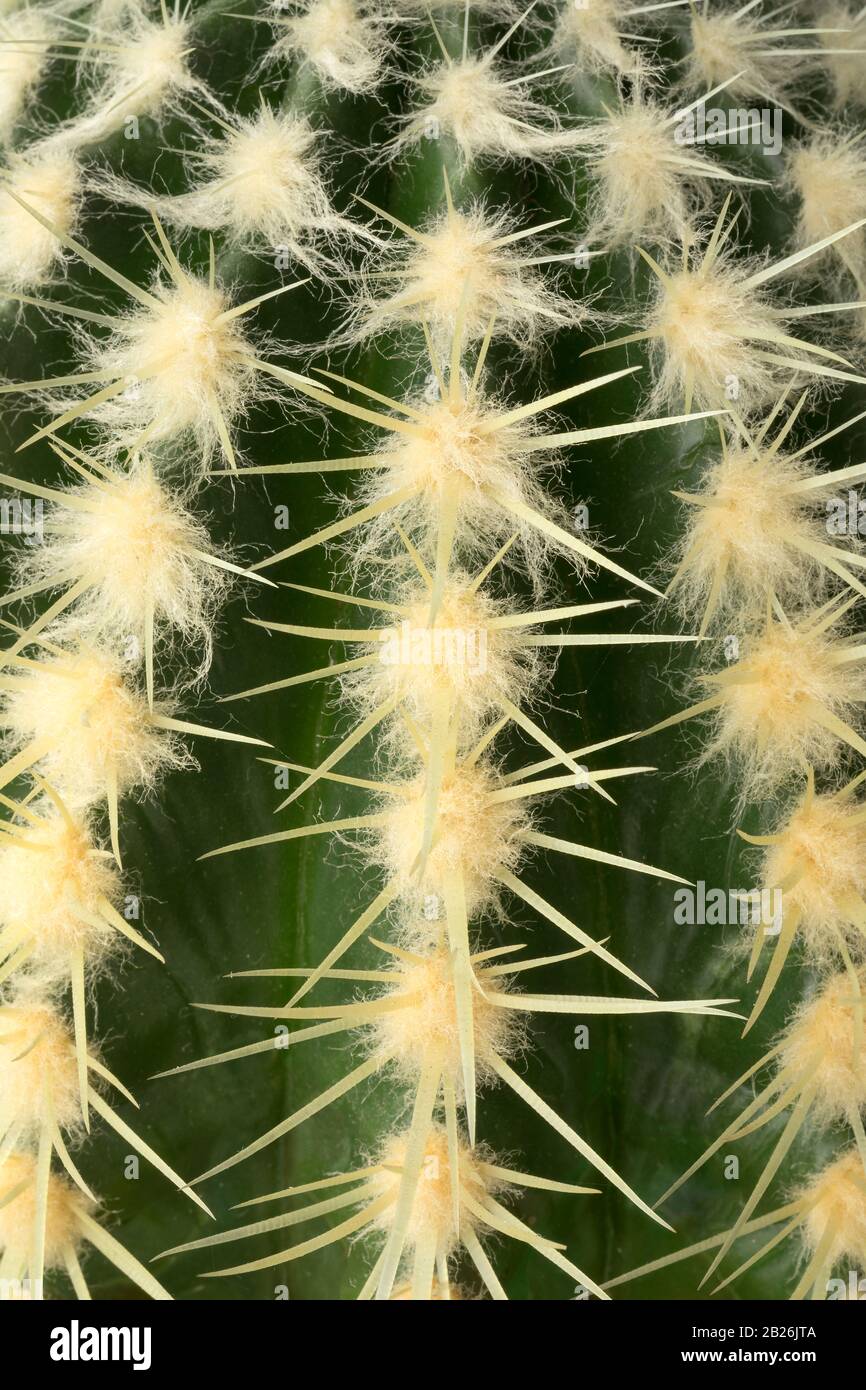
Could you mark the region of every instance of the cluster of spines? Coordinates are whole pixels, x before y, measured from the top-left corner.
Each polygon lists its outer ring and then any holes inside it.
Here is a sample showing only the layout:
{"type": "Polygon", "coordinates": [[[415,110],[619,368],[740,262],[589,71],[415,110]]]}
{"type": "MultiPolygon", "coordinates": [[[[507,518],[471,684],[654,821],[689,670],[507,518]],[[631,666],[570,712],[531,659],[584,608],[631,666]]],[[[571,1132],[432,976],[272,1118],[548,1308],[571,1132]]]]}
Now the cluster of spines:
{"type": "MultiPolygon", "coordinates": [[[[136,438],[118,436],[110,419],[93,453],[63,438],[59,430],[89,408],[84,402],[40,430],[26,444],[47,438],[63,475],[50,487],[4,471],[1,484],[40,506],[38,544],[18,544],[12,559],[13,587],[2,597],[4,645],[0,658],[5,755],[0,771],[2,890],[0,905],[0,1285],[4,1296],[42,1297],[46,1274],[64,1271],[79,1298],[91,1297],[79,1253],[90,1244],[149,1296],[168,1299],[166,1289],[96,1220],[99,1202],[79,1167],[94,1115],[206,1212],[208,1208],[167,1163],[106,1101],[106,1086],[138,1105],[87,1037],[93,985],[130,946],[164,960],[127,905],[140,901],[124,881],[121,844],[124,801],[152,794],[166,770],[194,766],[188,736],[251,740],[179,718],[210,666],[215,620],[234,576],[263,584],[212,545],[188,498],[204,467],[182,434],[193,418],[153,417],[136,438]],[[153,435],[180,447],[180,479],[170,482],[165,456],[151,448],[153,435]],[[48,597],[37,616],[28,616],[32,603],[48,597]]],[[[61,128],[39,142],[39,154],[10,152],[0,225],[3,297],[28,304],[60,258],[78,254],[133,297],[159,335],[159,300],[92,256],[70,234],[82,201],[84,163],[79,148],[102,136],[116,99],[102,92],[87,119],[87,140],[61,128]]],[[[66,8],[25,11],[3,28],[2,63],[40,69],[41,40],[27,47],[20,28],[40,24],[76,62],[122,60],[133,40],[155,41],[187,22],[178,12],[151,21],[138,11],[125,11],[115,42],[105,45],[66,8]]],[[[176,292],[190,289],[160,225],[156,252],[176,292]]],[[[112,327],[109,317],[72,305],[66,311],[79,322],[112,327]]],[[[130,99],[143,115],[150,107],[126,76],[130,99]]],[[[172,370],[154,341],[156,375],[172,370]]]]}
{"type": "MultiPolygon", "coordinates": [[[[404,1272],[413,1297],[451,1296],[450,1263],[462,1247],[492,1298],[506,1296],[478,1236],[496,1230],[528,1244],[600,1297],[600,1285],[494,1199],[500,1184],[570,1190],[568,1185],[495,1166],[496,1183],[476,1141],[478,1093],[499,1081],[509,1086],[580,1155],[649,1216],[649,1207],[614,1169],[522,1079],[510,1062],[527,1037],[516,1021],[538,1013],[719,1015],[728,1001],[533,994],[516,989],[523,972],[591,951],[649,995],[655,993],[633,970],[526,884],[516,872],[531,850],[574,855],[629,872],[676,876],[590,845],[544,835],[526,812],[535,798],[576,786],[609,798],[604,783],[649,769],[627,766],[586,770],[575,760],[598,749],[565,750],[537,723],[531,711],[543,686],[545,648],[676,641],[665,634],[545,632],[545,625],[625,606],[633,600],[541,607],[552,553],[569,556],[582,567],[601,566],[645,592],[651,588],[571,530],[542,487],[536,461],[584,440],[614,438],[702,418],[689,413],[574,431],[543,433],[543,413],[632,371],[616,371],[525,406],[512,407],[492,392],[485,368],[489,345],[499,335],[510,336],[509,305],[516,301],[527,326],[543,325],[547,302],[533,285],[531,294],[493,236],[470,238],[445,176],[445,217],[414,230],[373,206],[414,248],[390,273],[407,288],[364,325],[368,333],[396,313],[425,333],[432,391],[394,399],[326,371],[323,376],[342,391],[298,387],[325,409],[360,419],[378,430],[367,455],[327,463],[277,464],[241,471],[286,476],[316,469],[361,472],[360,508],[347,500],[344,517],[256,565],[258,572],[339,539],[360,582],[370,576],[363,559],[389,560],[390,585],[384,593],[293,588],[377,615],[371,626],[349,627],[257,620],[268,631],[352,648],[352,656],[229,698],[268,694],[314,679],[338,677],[358,721],[316,768],[276,762],[303,776],[277,811],[283,811],[326,778],[368,794],[374,805],[364,813],[308,823],[221,847],[205,856],[263,849],[315,835],[358,835],[386,881],[318,964],[280,966],[246,973],[302,981],[285,1005],[206,1005],[215,1012],[303,1024],[285,1040],[290,1044],[358,1034],[368,1055],[321,1094],[201,1176],[202,1183],[256,1154],[372,1078],[390,1071],[405,1088],[409,1122],[382,1139],[376,1161],[349,1173],[253,1199],[252,1204],[317,1193],[312,1205],[172,1249],[172,1256],[272,1233],[348,1208],[358,1209],[324,1233],[269,1255],[217,1271],[220,1276],[245,1274],[286,1264],[360,1231],[378,1234],[382,1244],[361,1297],[393,1297],[404,1272]],[[504,914],[511,893],[577,943],[570,953],[520,960],[515,947],[485,951],[482,932],[490,912],[504,914]],[[506,773],[500,748],[507,726],[516,727],[548,755],[540,762],[506,773]],[[345,969],[342,957],[385,919],[391,940],[372,939],[385,958],[379,971],[345,969]],[[523,607],[494,587],[506,562],[532,577],[538,605],[523,607]],[[310,1004],[307,997],[325,979],[375,987],[363,997],[336,1004],[310,1004]],[[339,764],[372,735],[380,743],[375,774],[345,777],[339,764]],[[502,288],[513,290],[499,328],[502,288]]],[[[174,1067],[171,1074],[255,1057],[275,1045],[268,1039],[174,1067]]],[[[364,278],[376,276],[374,251],[364,278]]]]}
{"type": "MultiPolygon", "coordinates": [[[[804,121],[808,134],[785,154],[785,170],[797,209],[792,251],[783,260],[761,266],[738,256],[716,281],[712,264],[728,238],[728,200],[698,258],[686,249],[681,270],[643,253],[659,283],[648,326],[624,341],[646,340],[657,351],[664,397],[681,390],[704,405],[720,399],[719,380],[735,384],[715,451],[696,485],[677,492],[686,526],[671,560],[668,593],[723,668],[709,671],[699,662],[699,699],[638,737],[696,718],[702,720],[697,769],[721,757],[738,789],[737,818],[743,820],[750,804],[776,805],[775,822],[764,834],[737,833],[754,848],[755,890],[746,894],[745,981],[768,959],[744,1028],[747,1035],[762,1015],[795,953],[810,967],[811,992],[772,1047],[727,1088],[708,1113],[749,1085],[748,1103],[654,1205],[658,1207],[726,1146],[781,1129],[732,1227],[608,1282],[608,1289],[702,1253],[714,1253],[700,1286],[707,1284],[739,1239],[767,1230],[770,1237],[711,1289],[722,1291],[790,1236],[801,1242],[806,1258],[790,1297],[824,1298],[835,1267],[865,1259],[866,1161],[862,971],[864,952],[861,773],[850,755],[866,755],[862,724],[864,646],[856,617],[864,592],[860,538],[847,528],[828,535],[833,498],[866,477],[862,459],[829,471],[821,458],[824,445],[862,422],[863,411],[798,441],[798,423],[823,381],[862,382],[851,360],[789,332],[802,318],[845,309],[851,324],[850,351],[861,352],[866,179],[850,89],[840,84],[839,65],[852,63],[851,36],[861,19],[836,12],[816,29],[842,98],[838,123],[804,121]],[[822,1140],[835,1125],[846,1126],[852,1146],[803,1184],[791,1201],[764,1215],[755,1215],[802,1132],[822,1140]],[[756,304],[752,295],[782,272],[798,285],[839,291],[833,304],[810,303],[757,313],[755,352],[745,345],[756,304]],[[676,353],[689,308],[694,308],[708,352],[676,353]],[[723,326],[741,280],[750,293],[737,314],[739,345],[723,326]]],[[[768,67],[749,90],[771,98],[800,119],[768,67]]],[[[739,42],[749,35],[741,13],[727,17],[739,42]]]]}

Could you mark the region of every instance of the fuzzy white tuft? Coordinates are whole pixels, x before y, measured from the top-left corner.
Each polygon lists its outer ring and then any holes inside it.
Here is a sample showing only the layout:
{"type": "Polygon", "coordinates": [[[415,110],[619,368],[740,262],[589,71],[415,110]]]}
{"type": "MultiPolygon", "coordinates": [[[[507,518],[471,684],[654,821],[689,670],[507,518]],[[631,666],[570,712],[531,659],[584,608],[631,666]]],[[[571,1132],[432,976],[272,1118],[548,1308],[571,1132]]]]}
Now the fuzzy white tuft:
{"type": "Polygon", "coordinates": [[[564,129],[556,112],[530,95],[531,73],[523,71],[512,72],[494,61],[492,54],[469,56],[431,66],[413,80],[419,99],[418,105],[401,119],[401,130],[385,152],[399,152],[420,142],[445,136],[453,140],[463,163],[471,166],[479,157],[497,161],[519,159],[544,161],[575,144],[573,132],[564,129]]]}
{"type": "Polygon", "coordinates": [[[268,62],[288,57],[300,59],[302,65],[313,70],[324,87],[358,95],[373,92],[382,80],[385,60],[392,47],[384,20],[375,7],[363,0],[300,0],[296,13],[287,15],[283,5],[269,18],[279,36],[268,56],[268,62]]]}
{"type": "MultiPolygon", "coordinates": [[[[472,1231],[480,1224],[476,1207],[499,1193],[506,1183],[488,1171],[488,1156],[483,1147],[472,1149],[462,1139],[457,1146],[457,1174],[452,1173],[453,1154],[445,1127],[437,1124],[431,1127],[426,1140],[421,1178],[416,1187],[406,1237],[409,1253],[432,1246],[444,1261],[454,1256],[461,1242],[460,1229],[472,1231]],[[455,1210],[455,1192],[459,1195],[455,1210]]],[[[391,1194],[396,1202],[410,1138],[404,1134],[394,1134],[383,1144],[372,1180],[374,1191],[384,1197],[391,1194]]],[[[387,1232],[393,1223],[394,1211],[390,1205],[377,1221],[377,1227],[387,1232]]],[[[486,1229],[482,1218],[481,1229],[486,1229]]]]}
{"type": "Polygon", "coordinates": [[[707,0],[699,7],[692,5],[689,23],[689,45],[684,81],[693,88],[712,88],[736,76],[728,91],[733,99],[761,98],[778,105],[786,105],[792,92],[807,73],[822,61],[822,52],[815,31],[803,31],[803,36],[791,37],[785,32],[792,27],[788,13],[774,25],[780,11],[764,16],[760,6],[745,5],[737,9],[712,5],[707,0]]]}
{"type": "Polygon", "coordinates": [[[422,872],[418,871],[428,804],[427,771],[410,780],[398,793],[386,799],[386,808],[391,814],[373,853],[391,879],[395,880],[419,917],[415,931],[423,937],[430,935],[420,915],[427,899],[444,903],[449,876],[458,870],[463,879],[467,913],[472,916],[496,907],[499,887],[498,874],[515,869],[526,852],[522,837],[532,823],[524,800],[491,801],[492,794],[502,785],[494,769],[480,761],[472,767],[460,766],[443,777],[436,803],[436,833],[422,872]]]}
{"type": "Polygon", "coordinates": [[[803,315],[772,294],[771,282],[788,271],[799,268],[821,249],[820,242],[800,253],[795,266],[786,259],[773,265],[736,254],[727,243],[734,221],[727,222],[727,201],[711,235],[701,238],[681,264],[671,257],[659,265],[643,252],[655,274],[655,293],[642,330],[625,340],[647,339],[656,373],[650,405],[685,402],[686,408],[721,405],[733,399],[741,416],[772,403],[784,391],[794,370],[821,381],[864,381],[839,354],[799,336],[798,327],[803,315]]]}
{"type": "Polygon", "coordinates": [[[42,78],[50,60],[50,43],[56,36],[57,28],[48,9],[26,6],[18,10],[12,10],[0,18],[0,146],[10,141],[16,126],[42,78]]]}
{"type": "Polygon", "coordinates": [[[862,1000],[859,992],[863,983],[846,972],[830,978],[816,995],[802,1006],[785,1034],[779,1062],[780,1070],[805,1079],[813,1071],[817,1092],[814,1104],[824,1123],[847,1118],[853,1110],[860,1111],[866,1104],[866,1070],[863,1065],[864,1031],[862,1027],[862,1000]]]}
{"type": "Polygon", "coordinates": [[[83,647],[72,653],[44,657],[22,669],[7,685],[5,693],[5,718],[8,748],[22,752],[22,760],[35,757],[47,779],[73,808],[84,807],[108,798],[114,785],[120,798],[130,790],[142,794],[152,789],[163,771],[194,766],[193,760],[176,735],[156,727],[145,697],[125,680],[123,663],[105,650],[83,647]]]}
{"type": "Polygon", "coordinates": [[[46,797],[43,803],[31,803],[14,834],[0,840],[0,872],[5,886],[0,913],[0,945],[5,955],[11,942],[32,946],[27,969],[47,985],[68,981],[72,952],[83,951],[88,970],[99,966],[119,939],[100,911],[103,901],[117,907],[123,892],[117,868],[94,841],[91,827],[85,819],[57,809],[46,797]]]}
{"type": "Polygon", "coordinates": [[[679,495],[691,514],[676,551],[677,570],[672,585],[684,621],[693,622],[696,613],[703,613],[702,631],[725,623],[729,631],[741,633],[763,622],[769,595],[774,593],[785,608],[815,603],[824,595],[830,576],[827,561],[836,567],[849,556],[844,549],[829,546],[822,498],[816,489],[804,491],[801,484],[816,476],[813,465],[780,451],[765,438],[761,443],[732,441],[702,475],[700,491],[679,495]]]}
{"type": "MultiPolygon", "coordinates": [[[[130,297],[133,305],[110,316],[72,305],[67,311],[75,320],[79,354],[86,370],[78,377],[43,377],[17,386],[4,384],[2,392],[46,392],[48,404],[61,419],[30,437],[28,444],[57,429],[59,425],[86,416],[109,428],[109,447],[115,451],[138,450],[145,440],[188,442],[191,436],[199,451],[197,466],[205,472],[214,451],[220,448],[232,470],[237,466],[231,429],[255,404],[278,395],[276,384],[264,385],[263,377],[295,382],[307,380],[256,357],[261,342],[245,331],[244,320],[263,300],[296,288],[299,281],[237,306],[217,280],[212,266],[208,279],[186,272],[176,257],[157,218],[155,223],[162,246],[153,245],[161,264],[149,290],[142,289],[71,238],[64,243],[105,278],[120,285],[130,297]],[[82,398],[81,385],[99,384],[99,389],[82,398]],[[99,325],[97,332],[84,324],[93,318],[99,325]]],[[[21,204],[38,225],[57,231],[31,204],[21,204]]],[[[63,313],[64,308],[51,302],[45,306],[63,313]]]]}
{"type": "Polygon", "coordinates": [[[77,1131],[82,1122],[78,1067],[75,1048],[67,1022],[52,1004],[36,995],[21,991],[8,1002],[0,1005],[0,1130],[5,1135],[18,1132],[20,1144],[30,1145],[37,1138],[50,1113],[61,1132],[77,1131]]]}
{"type": "Polygon", "coordinates": [[[338,240],[348,234],[353,225],[334,211],[324,180],[320,133],[303,117],[264,106],[251,117],[227,117],[219,137],[201,131],[195,148],[188,150],[188,160],[197,181],[190,191],[175,196],[155,195],[106,173],[93,181],[96,188],[121,202],[155,210],[161,219],[183,232],[194,228],[226,232],[235,243],[247,249],[285,254],[309,268],[323,271],[328,261],[323,246],[333,255],[338,240]]]}
{"type": "Polygon", "coordinates": [[[824,1167],[798,1194],[803,1199],[805,1208],[802,1233],[807,1250],[813,1255],[820,1247],[825,1251],[826,1269],[832,1269],[845,1260],[851,1269],[861,1268],[866,1239],[866,1191],[862,1157],[856,1149],[850,1149],[824,1167]]]}
{"type": "Polygon", "coordinates": [[[795,913],[801,938],[810,958],[822,966],[838,961],[844,945],[856,956],[864,955],[863,925],[866,920],[866,809],[862,803],[836,795],[816,795],[811,786],[773,836],[765,852],[760,871],[760,883],[771,890],[783,884],[785,911],[795,913]]]}
{"type": "MultiPolygon", "coordinates": [[[[18,1270],[22,1265],[26,1268],[31,1255],[33,1234],[37,1221],[37,1188],[36,1159],[31,1153],[12,1153],[0,1165],[0,1257],[6,1270],[18,1270]]],[[[44,1262],[47,1271],[67,1266],[70,1250],[75,1252],[81,1243],[81,1217],[92,1213],[94,1205],[64,1177],[52,1173],[49,1178],[46,1202],[44,1262]]]]}
{"type": "MultiPolygon", "coordinates": [[[[383,1058],[383,1066],[389,1058],[408,1081],[415,1083],[432,1056],[441,1055],[443,1070],[456,1082],[458,1102],[462,1103],[461,1024],[455,987],[451,952],[444,948],[400,961],[393,970],[393,983],[386,988],[384,997],[393,1001],[406,1001],[405,1005],[383,1013],[375,1026],[372,1041],[372,1054],[383,1058]]],[[[481,1087],[496,1083],[491,1061],[497,1056],[509,1056],[520,1046],[522,1031],[519,1013],[486,1000],[484,986],[484,970],[476,970],[473,975],[472,1027],[476,1077],[481,1087]]],[[[503,980],[498,976],[488,983],[499,992],[503,992],[503,980]]]]}
{"type": "Polygon", "coordinates": [[[91,90],[86,110],[61,130],[61,137],[81,146],[96,143],[123,129],[128,121],[148,117],[160,121],[183,108],[183,98],[190,96],[208,100],[208,88],[193,74],[189,60],[193,42],[194,19],[165,9],[153,19],[148,5],[137,0],[119,10],[116,27],[109,28],[107,43],[101,37],[81,49],[81,74],[91,90]]]}
{"type": "Polygon", "coordinates": [[[466,342],[481,340],[495,318],[495,333],[526,351],[560,328],[582,325],[590,315],[582,301],[559,293],[557,280],[540,272],[542,265],[576,260],[574,253],[552,254],[534,237],[529,237],[507,210],[490,211],[479,199],[462,211],[450,206],[409,235],[401,234],[371,250],[364,264],[347,331],[348,339],[358,341],[392,328],[427,323],[436,344],[450,343],[458,316],[462,318],[466,342]]]}
{"type": "Polygon", "coordinates": [[[192,433],[205,461],[220,444],[220,433],[214,411],[215,404],[227,427],[246,411],[253,391],[254,370],[245,361],[253,351],[239,320],[221,318],[231,306],[225,292],[196,277],[185,276],[181,283],[160,281],[153,286],[157,303],[116,318],[110,338],[89,337],[84,344],[84,354],[90,368],[131,383],[125,393],[99,408],[99,418],[130,442],[148,429],[152,440],[163,440],[192,433]]]}
{"type": "MultiPolygon", "coordinates": [[[[8,189],[33,206],[65,236],[73,235],[82,193],[81,173],[76,159],[60,147],[45,143],[9,156],[5,173],[8,189]]],[[[64,255],[62,243],[55,234],[36,222],[24,208],[0,188],[0,287],[16,291],[32,290],[47,282],[64,255]]]]}
{"type": "Polygon", "coordinates": [[[599,73],[612,71],[623,77],[642,77],[653,71],[653,59],[637,44],[634,29],[639,20],[632,0],[586,0],[582,3],[564,0],[558,11],[551,46],[553,52],[564,61],[577,63],[581,70],[599,73]]]}
{"type": "MultiPolygon", "coordinates": [[[[506,407],[497,397],[476,392],[470,400],[413,400],[413,409],[418,411],[417,432],[389,435],[380,451],[383,468],[364,480],[359,497],[372,505],[398,490],[410,490],[413,494],[401,510],[400,521],[429,562],[435,555],[442,511],[456,497],[454,558],[469,568],[490,558],[492,552],[517,532],[518,540],[505,557],[507,562],[524,565],[538,591],[552,554],[568,555],[568,545],[509,508],[527,508],[562,528],[569,528],[572,521],[543,485],[541,470],[552,471],[559,460],[556,448],[531,450],[526,447],[534,440],[534,419],[528,418],[501,429],[489,428],[506,407]]],[[[354,552],[359,559],[397,553],[402,549],[389,515],[373,519],[354,552]]]]}
{"type": "Polygon", "coordinates": [[[126,470],[105,471],[56,495],[42,546],[21,546],[17,564],[19,583],[49,589],[81,588],[78,598],[59,621],[62,632],[90,639],[104,639],[114,650],[129,654],[131,646],[141,654],[152,641],[155,648],[181,638],[191,658],[194,644],[200,651],[192,665],[201,674],[209,667],[216,610],[225,599],[230,576],[213,553],[206,527],[183,504],[177,495],[157,478],[149,456],[137,456],[126,470]]]}
{"type": "MultiPolygon", "coordinates": [[[[431,591],[414,581],[399,593],[401,614],[392,626],[382,627],[378,643],[369,649],[378,658],[374,663],[346,676],[343,693],[366,715],[396,695],[413,720],[427,729],[440,709],[450,709],[459,752],[466,751],[489,718],[500,716],[503,699],[523,707],[533,699],[542,670],[539,649],[522,646],[508,629],[495,623],[514,611],[514,605],[475,588],[467,576],[452,572],[432,623],[430,619],[431,591]]],[[[402,746],[409,734],[403,719],[394,720],[394,728],[402,746]]]]}
{"type": "Polygon", "coordinates": [[[833,0],[820,6],[816,22],[823,28],[836,31],[821,35],[823,62],[831,77],[836,105],[840,108],[850,104],[862,107],[866,104],[866,17],[861,6],[856,3],[852,6],[833,0]]]}
{"type": "Polygon", "coordinates": [[[740,767],[744,796],[770,794],[788,778],[808,768],[833,769],[845,744],[866,753],[866,744],[856,729],[861,721],[859,706],[866,696],[866,684],[856,648],[823,629],[821,609],[807,613],[794,627],[788,620],[771,620],[762,634],[746,640],[742,659],[718,675],[708,678],[708,685],[718,703],[715,733],[703,757],[722,752],[735,758],[740,767]]]}
{"type": "Polygon", "coordinates": [[[695,218],[709,207],[715,183],[724,181],[741,183],[758,182],[732,174],[698,148],[699,136],[684,139],[679,133],[681,113],[658,102],[640,81],[634,84],[628,97],[602,118],[588,121],[574,134],[596,182],[590,193],[587,238],[591,243],[601,241],[609,245],[631,245],[646,236],[657,244],[672,242],[687,244],[695,237],[695,218]]]}
{"type": "MultiPolygon", "coordinates": [[[[803,248],[866,217],[866,150],[863,143],[863,134],[841,131],[822,131],[793,147],[787,158],[787,168],[800,203],[795,237],[797,246],[803,248]]],[[[836,243],[825,252],[819,264],[836,261],[840,268],[850,273],[858,288],[858,298],[866,297],[866,228],[861,227],[858,231],[836,243]]]]}

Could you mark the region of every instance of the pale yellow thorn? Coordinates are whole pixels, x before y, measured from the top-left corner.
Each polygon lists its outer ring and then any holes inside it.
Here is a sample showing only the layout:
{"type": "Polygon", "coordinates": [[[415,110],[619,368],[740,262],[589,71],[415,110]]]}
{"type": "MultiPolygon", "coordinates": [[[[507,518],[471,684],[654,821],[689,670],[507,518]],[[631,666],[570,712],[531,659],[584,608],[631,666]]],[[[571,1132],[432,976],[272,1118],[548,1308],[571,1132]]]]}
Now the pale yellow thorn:
{"type": "Polygon", "coordinates": [[[653,1211],[594,1149],[584,1140],[539,1096],[522,1079],[502,1058],[495,1053],[491,1059],[491,1066],[501,1079],[584,1158],[604,1176],[635,1205],[654,1221],[669,1230],[674,1229],[653,1211]]]}
{"type": "Polygon", "coordinates": [[[293,1006],[312,989],[317,982],[374,923],[399,895],[400,889],[396,880],[392,880],[381,891],[344,934],[338,943],[325,957],[319,966],[314,969],[304,983],[289,1001],[289,1005],[293,1006]]]}
{"type": "Polygon", "coordinates": [[[256,1140],[195,1179],[193,1183],[198,1184],[232,1167],[265,1148],[288,1133],[308,1118],[341,1097],[385,1065],[385,1059],[376,1057],[368,1059],[333,1085],[256,1140]]]}
{"type": "Polygon", "coordinates": [[[272,747],[267,741],[225,730],[214,729],[201,725],[164,716],[155,715],[152,719],[154,726],[164,730],[193,735],[263,747],[272,747]]]}
{"type": "Polygon", "coordinates": [[[108,1124],[176,1187],[213,1219],[213,1213],[196,1193],[192,1192],[181,1177],[173,1171],[148,1144],[117,1116],[94,1090],[90,1088],[90,1105],[108,1124]]]}
{"type": "Polygon", "coordinates": [[[372,828],[386,824],[393,814],[391,811],[374,815],[354,817],[312,824],[281,831],[220,847],[199,856],[200,861],[243,849],[259,847],[314,835],[360,829],[372,828]]]}
{"type": "Polygon", "coordinates": [[[458,866],[452,865],[446,870],[443,891],[456,1012],[467,1127],[470,1145],[474,1147],[476,1130],[476,1070],[473,995],[474,974],[471,963],[465,889],[462,872],[458,866]]]}
{"type": "Polygon", "coordinates": [[[420,486],[407,486],[390,493],[377,501],[327,526],[280,552],[250,567],[254,572],[327,542],[344,533],[362,525],[385,512],[393,509],[420,492],[420,486]]]}
{"type": "Polygon", "coordinates": [[[620,868],[679,883],[688,884],[690,880],[648,864],[604,852],[593,847],[531,831],[525,831],[521,836],[525,841],[538,847],[548,849],[620,868]]]}
{"type": "Polygon", "coordinates": [[[478,433],[483,435],[508,428],[522,420],[544,411],[622,378],[636,373],[640,367],[624,368],[559,391],[484,421],[478,428],[478,433]]]}
{"type": "Polygon", "coordinates": [[[427,1056],[418,1082],[410,1127],[403,1161],[401,1177],[394,1215],[385,1246],[383,1263],[375,1296],[377,1301],[389,1300],[402,1254],[412,1214],[417,1186],[420,1177],[442,1071],[442,1054],[435,1046],[427,1056]]]}
{"type": "Polygon", "coordinates": [[[70,952],[70,976],[73,1013],[74,1036],[79,1088],[83,1122],[86,1130],[90,1132],[89,1103],[88,1068],[84,957],[82,946],[77,946],[70,952]]]}
{"type": "Polygon", "coordinates": [[[160,1301],[171,1301],[171,1296],[157,1280],[113,1237],[99,1226],[89,1215],[83,1213],[78,1217],[83,1236],[92,1245],[121,1272],[153,1299],[160,1301]]]}
{"type": "Polygon", "coordinates": [[[387,1193],[343,1223],[300,1245],[253,1262],[222,1270],[202,1273],[201,1278],[220,1278],[254,1272],[300,1258],[326,1247],[352,1235],[369,1225],[393,1203],[393,1198],[387,1193]]]}
{"type": "Polygon", "coordinates": [[[379,705],[348,734],[342,741],[302,783],[277,807],[277,811],[282,810],[301,796],[355,747],[370,732],[392,714],[403,697],[397,692],[379,705]]]}
{"type": "Polygon", "coordinates": [[[732,1245],[742,1232],[745,1225],[772,1180],[803,1125],[816,1095],[818,1084],[814,1078],[814,1067],[809,1074],[812,1079],[804,1080],[804,1089],[761,1175],[734,1225],[729,1232],[706,1273],[700,1282],[699,1288],[703,1286],[716,1270],[732,1245]]]}
{"type": "Polygon", "coordinates": [[[350,671],[373,665],[378,662],[378,656],[372,655],[334,664],[229,695],[220,698],[219,703],[227,703],[261,694],[268,693],[313,681],[340,675],[350,671]]]}

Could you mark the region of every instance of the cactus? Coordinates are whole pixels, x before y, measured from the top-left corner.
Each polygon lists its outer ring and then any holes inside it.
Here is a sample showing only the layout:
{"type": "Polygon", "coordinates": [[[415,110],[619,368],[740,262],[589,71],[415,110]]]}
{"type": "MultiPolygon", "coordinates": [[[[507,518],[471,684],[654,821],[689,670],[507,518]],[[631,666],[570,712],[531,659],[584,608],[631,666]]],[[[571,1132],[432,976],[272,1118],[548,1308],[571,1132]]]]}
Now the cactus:
{"type": "Polygon", "coordinates": [[[302,0],[267,7],[110,0],[0,2],[0,383],[4,553],[0,887],[0,1296],[9,1297],[564,1299],[827,1296],[866,1255],[863,972],[865,922],[861,511],[866,267],[863,16],[840,6],[786,9],[599,0],[537,4],[302,0]]]}

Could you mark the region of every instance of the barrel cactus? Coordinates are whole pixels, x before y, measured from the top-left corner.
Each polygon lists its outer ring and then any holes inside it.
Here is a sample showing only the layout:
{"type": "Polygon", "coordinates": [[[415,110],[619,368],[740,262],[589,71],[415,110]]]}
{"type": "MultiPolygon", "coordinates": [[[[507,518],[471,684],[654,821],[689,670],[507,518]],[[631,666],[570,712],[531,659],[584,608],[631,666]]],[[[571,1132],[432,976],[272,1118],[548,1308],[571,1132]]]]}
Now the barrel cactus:
{"type": "Polygon", "coordinates": [[[866,437],[866,164],[860,123],[866,74],[863,16],[844,7],[623,1],[279,0],[269,5],[93,0],[0,2],[0,447],[4,552],[0,889],[0,1293],[4,1298],[535,1299],[845,1296],[866,1255],[863,975],[866,887],[862,447],[866,437]]]}

